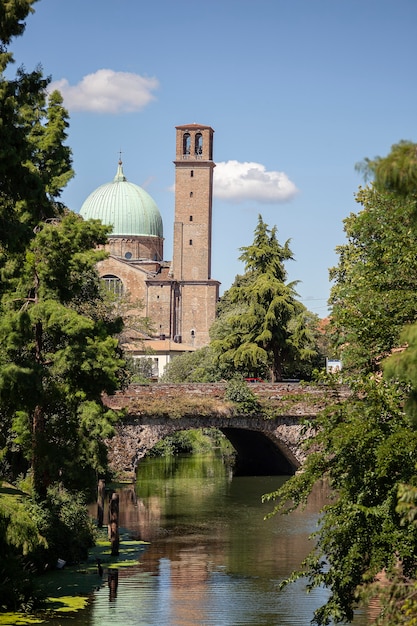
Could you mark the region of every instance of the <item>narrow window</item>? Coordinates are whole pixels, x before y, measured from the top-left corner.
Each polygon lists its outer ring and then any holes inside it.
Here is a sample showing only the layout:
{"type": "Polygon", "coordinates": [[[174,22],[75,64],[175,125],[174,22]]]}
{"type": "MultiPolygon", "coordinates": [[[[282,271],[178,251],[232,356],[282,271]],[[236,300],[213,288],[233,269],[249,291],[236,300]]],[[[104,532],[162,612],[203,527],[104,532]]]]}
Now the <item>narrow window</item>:
{"type": "Polygon", "coordinates": [[[189,245],[191,246],[193,243],[192,239],[189,240],[189,245]]]}
{"type": "Polygon", "coordinates": [[[193,197],[193,193],[191,190],[190,195],[190,197],[193,197]]]}
{"type": "Polygon", "coordinates": [[[194,172],[192,169],[190,172],[190,176],[193,177],[194,176],[194,172]]]}
{"type": "Polygon", "coordinates": [[[184,155],[188,155],[190,154],[191,140],[190,135],[189,133],[185,133],[183,136],[183,153],[184,155]]]}
{"type": "Polygon", "coordinates": [[[195,137],[195,153],[197,156],[201,156],[202,154],[202,152],[203,138],[201,133],[197,133],[195,137]]]}
{"type": "Polygon", "coordinates": [[[193,217],[191,214],[189,217],[189,221],[192,222],[193,221],[193,217]]]}

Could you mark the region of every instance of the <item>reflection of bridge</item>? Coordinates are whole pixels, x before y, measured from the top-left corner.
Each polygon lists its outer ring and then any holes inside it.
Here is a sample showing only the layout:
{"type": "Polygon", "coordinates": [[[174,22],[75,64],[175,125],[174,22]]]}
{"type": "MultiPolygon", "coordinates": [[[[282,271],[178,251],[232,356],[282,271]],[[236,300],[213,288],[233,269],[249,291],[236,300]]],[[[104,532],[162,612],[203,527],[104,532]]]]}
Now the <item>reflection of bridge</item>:
{"type": "Polygon", "coordinates": [[[139,461],[157,442],[168,435],[181,430],[204,428],[217,428],[230,440],[237,453],[236,473],[256,475],[293,474],[305,458],[301,445],[305,435],[304,419],[313,419],[329,401],[329,393],[334,403],[334,394],[321,387],[305,387],[295,383],[257,384],[249,385],[259,401],[259,411],[250,415],[239,413],[237,406],[224,399],[225,383],[211,384],[196,384],[132,386],[125,392],[108,398],[106,404],[111,408],[124,409],[126,416],[118,426],[116,435],[108,444],[111,465],[117,472],[131,475],[135,473],[139,461]]]}

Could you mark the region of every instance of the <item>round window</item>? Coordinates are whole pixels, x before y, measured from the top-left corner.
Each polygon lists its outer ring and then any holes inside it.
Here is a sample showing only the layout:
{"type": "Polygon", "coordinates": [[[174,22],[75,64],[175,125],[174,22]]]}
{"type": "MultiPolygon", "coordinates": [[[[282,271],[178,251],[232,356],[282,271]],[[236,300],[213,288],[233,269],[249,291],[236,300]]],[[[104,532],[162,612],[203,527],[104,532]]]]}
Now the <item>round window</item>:
{"type": "Polygon", "coordinates": [[[130,252],[126,252],[125,254],[125,258],[127,259],[131,259],[132,257],[132,253],[130,252]]]}

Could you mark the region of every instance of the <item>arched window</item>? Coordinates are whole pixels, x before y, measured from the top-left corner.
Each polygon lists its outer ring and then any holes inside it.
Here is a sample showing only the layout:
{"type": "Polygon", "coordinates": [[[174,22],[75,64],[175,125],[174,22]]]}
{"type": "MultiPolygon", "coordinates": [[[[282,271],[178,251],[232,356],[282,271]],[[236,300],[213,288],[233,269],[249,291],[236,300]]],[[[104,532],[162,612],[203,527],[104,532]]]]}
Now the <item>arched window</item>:
{"type": "Polygon", "coordinates": [[[183,153],[184,155],[188,155],[190,154],[191,142],[190,134],[188,133],[184,133],[183,138],[183,153]]]}
{"type": "Polygon", "coordinates": [[[120,278],[114,275],[104,275],[102,279],[107,289],[112,293],[119,297],[123,296],[124,291],[123,284],[120,278]]]}
{"type": "Polygon", "coordinates": [[[201,133],[197,133],[195,136],[195,154],[199,156],[200,155],[202,155],[203,139],[203,137],[201,133]]]}

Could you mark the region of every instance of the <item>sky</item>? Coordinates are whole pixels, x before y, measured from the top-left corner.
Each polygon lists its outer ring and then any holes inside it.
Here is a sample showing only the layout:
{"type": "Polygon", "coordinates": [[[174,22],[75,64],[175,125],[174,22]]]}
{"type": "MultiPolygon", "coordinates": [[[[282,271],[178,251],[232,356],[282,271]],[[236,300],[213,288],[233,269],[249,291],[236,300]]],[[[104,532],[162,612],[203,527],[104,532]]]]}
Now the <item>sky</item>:
{"type": "Polygon", "coordinates": [[[417,0],[408,0],[104,0],[39,0],[27,20],[24,36],[14,39],[10,47],[18,67],[23,64],[28,72],[41,63],[44,73],[61,92],[70,117],[68,144],[72,148],[75,176],[61,196],[68,207],[78,212],[87,196],[97,187],[114,179],[120,153],[126,178],[146,189],[157,203],[164,222],[164,257],[171,260],[174,212],[175,126],[197,122],[215,129],[212,276],[222,283],[221,292],[230,287],[236,275],[243,272],[239,248],[251,245],[259,214],[270,227],[276,226],[280,244],[288,240],[295,259],[287,262],[288,280],[299,281],[296,290],[307,308],[321,317],[327,316],[330,289],[329,268],[337,264],[336,247],[346,243],[342,220],[360,208],[354,196],[363,180],[354,167],[366,157],[386,156],[392,145],[403,139],[417,142],[417,0]]]}

